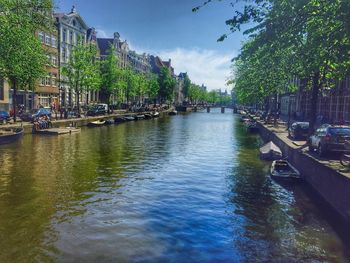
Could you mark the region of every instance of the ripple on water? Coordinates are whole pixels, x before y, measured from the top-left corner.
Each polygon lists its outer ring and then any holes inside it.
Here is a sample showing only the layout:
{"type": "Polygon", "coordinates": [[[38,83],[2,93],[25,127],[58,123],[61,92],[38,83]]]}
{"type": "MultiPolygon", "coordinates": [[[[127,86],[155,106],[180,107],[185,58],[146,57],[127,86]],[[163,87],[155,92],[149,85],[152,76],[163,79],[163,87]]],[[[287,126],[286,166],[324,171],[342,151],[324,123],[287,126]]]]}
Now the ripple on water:
{"type": "Polygon", "coordinates": [[[350,246],[344,243],[324,218],[319,207],[315,206],[300,186],[286,187],[277,184],[268,177],[269,163],[259,161],[257,149],[262,141],[255,135],[247,135],[244,128],[232,114],[217,114],[214,110],[211,114],[199,113],[92,129],[83,129],[81,133],[73,136],[52,137],[24,136],[21,148],[0,148],[0,237],[7,237],[0,241],[0,262],[37,261],[55,261],[128,262],[133,261],[150,262],[345,262],[350,246]]]}

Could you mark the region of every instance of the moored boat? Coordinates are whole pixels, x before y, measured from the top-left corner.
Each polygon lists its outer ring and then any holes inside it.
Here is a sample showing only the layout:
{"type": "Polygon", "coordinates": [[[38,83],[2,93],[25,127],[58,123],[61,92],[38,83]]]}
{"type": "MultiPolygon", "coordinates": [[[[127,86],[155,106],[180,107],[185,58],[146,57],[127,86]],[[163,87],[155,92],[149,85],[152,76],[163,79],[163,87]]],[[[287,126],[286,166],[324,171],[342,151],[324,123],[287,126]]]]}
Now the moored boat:
{"type": "Polygon", "coordinates": [[[14,142],[18,140],[22,137],[24,129],[21,127],[19,128],[14,128],[4,129],[0,130],[0,144],[6,144],[14,142]]]}
{"type": "Polygon", "coordinates": [[[172,116],[177,115],[177,111],[175,110],[173,110],[169,112],[168,115],[172,116]]]}
{"type": "Polygon", "coordinates": [[[105,125],[109,125],[114,124],[114,120],[112,119],[107,120],[105,121],[105,125]]]}
{"type": "Polygon", "coordinates": [[[138,120],[145,119],[145,115],[141,114],[135,116],[135,120],[138,120]]]}
{"type": "Polygon", "coordinates": [[[123,118],[127,121],[134,121],[135,119],[135,117],[133,116],[126,116],[123,118]]]}
{"type": "Polygon", "coordinates": [[[270,141],[259,149],[260,154],[260,158],[263,159],[270,160],[274,160],[282,158],[282,152],[279,147],[275,145],[272,141],[270,141]]]}
{"type": "Polygon", "coordinates": [[[144,115],[145,119],[149,119],[153,118],[153,115],[150,113],[145,113],[144,115]]]}
{"type": "Polygon", "coordinates": [[[105,125],[106,121],[102,120],[98,120],[98,121],[89,122],[87,125],[87,126],[92,127],[99,127],[105,125]]]}
{"type": "Polygon", "coordinates": [[[272,163],[270,171],[271,177],[275,179],[292,180],[301,180],[300,172],[287,161],[285,160],[276,160],[272,162],[272,163]]]}
{"type": "Polygon", "coordinates": [[[124,117],[119,117],[115,118],[114,122],[117,124],[118,123],[122,123],[126,121],[124,117]]]}
{"type": "Polygon", "coordinates": [[[160,116],[160,113],[156,111],[157,112],[153,112],[152,114],[153,118],[156,118],[160,116]]]}

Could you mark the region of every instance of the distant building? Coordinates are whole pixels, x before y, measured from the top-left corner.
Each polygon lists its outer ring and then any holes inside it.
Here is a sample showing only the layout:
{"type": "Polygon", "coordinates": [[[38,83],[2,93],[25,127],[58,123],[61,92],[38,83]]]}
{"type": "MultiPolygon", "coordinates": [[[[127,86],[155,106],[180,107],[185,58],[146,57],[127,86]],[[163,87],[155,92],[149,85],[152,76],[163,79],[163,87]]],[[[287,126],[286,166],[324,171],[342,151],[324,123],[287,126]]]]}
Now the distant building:
{"type": "MultiPolygon", "coordinates": [[[[80,41],[86,44],[87,38],[87,31],[90,29],[82,18],[77,12],[74,6],[69,14],[59,13],[53,14],[56,19],[56,23],[59,37],[58,46],[60,54],[59,59],[59,64],[61,70],[65,66],[66,66],[69,61],[70,55],[74,46],[80,41]]],[[[60,100],[62,106],[73,106],[75,99],[75,95],[73,90],[69,86],[66,78],[61,75],[60,82],[61,97],[60,100]]]]}
{"type": "Polygon", "coordinates": [[[129,51],[128,56],[128,60],[130,65],[136,72],[146,74],[151,72],[150,56],[144,53],[142,54],[138,54],[134,51],[129,51]]]}
{"type": "Polygon", "coordinates": [[[185,79],[187,75],[187,73],[181,73],[177,76],[176,77],[175,96],[175,104],[178,105],[182,105],[185,100],[184,91],[184,87],[185,79]]]}
{"type": "Polygon", "coordinates": [[[40,40],[41,41],[47,56],[47,62],[46,69],[47,75],[43,78],[36,84],[35,91],[34,102],[31,93],[26,94],[28,103],[26,104],[27,108],[31,108],[32,105],[35,108],[39,108],[40,105],[44,107],[49,107],[53,106],[58,109],[59,103],[59,61],[58,38],[58,34],[57,30],[52,30],[52,32],[48,32],[38,31],[37,35],[40,40]]]}
{"type": "Polygon", "coordinates": [[[163,61],[160,57],[151,55],[150,58],[151,69],[153,73],[158,74],[159,74],[162,67],[165,67],[169,69],[171,73],[171,75],[175,77],[174,70],[174,69],[171,65],[171,59],[170,59],[167,61],[163,61]]]}
{"type": "Polygon", "coordinates": [[[128,57],[129,51],[129,47],[127,41],[121,41],[119,32],[115,32],[113,38],[97,38],[97,41],[100,52],[100,55],[102,60],[107,56],[109,47],[112,46],[115,48],[116,54],[118,58],[118,66],[121,68],[127,68],[129,65],[128,57]]]}

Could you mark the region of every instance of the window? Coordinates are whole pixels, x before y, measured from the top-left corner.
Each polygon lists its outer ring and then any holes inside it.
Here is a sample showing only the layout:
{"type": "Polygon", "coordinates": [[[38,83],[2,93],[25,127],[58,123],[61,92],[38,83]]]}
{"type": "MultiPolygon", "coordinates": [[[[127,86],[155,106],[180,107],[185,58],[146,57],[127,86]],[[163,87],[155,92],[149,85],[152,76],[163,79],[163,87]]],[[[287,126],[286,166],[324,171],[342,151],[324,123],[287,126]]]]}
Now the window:
{"type": "Polygon", "coordinates": [[[50,45],[51,44],[51,40],[50,35],[46,34],[45,37],[45,43],[46,45],[50,45]]]}
{"type": "Polygon", "coordinates": [[[46,78],[41,78],[40,85],[44,86],[46,82],[46,78]]]}
{"type": "Polygon", "coordinates": [[[43,44],[44,42],[44,33],[43,32],[39,32],[38,34],[39,38],[39,39],[43,44]]]}
{"type": "Polygon", "coordinates": [[[57,74],[52,74],[52,82],[51,80],[52,86],[55,86],[56,88],[57,84],[57,74]]]}
{"type": "Polygon", "coordinates": [[[63,29],[62,39],[63,41],[61,42],[67,42],[67,30],[65,29],[63,29]]]}
{"type": "Polygon", "coordinates": [[[74,32],[70,31],[70,44],[73,44],[73,33],[74,32]]]}
{"type": "Polygon", "coordinates": [[[57,66],[57,56],[56,55],[52,55],[52,62],[53,66],[57,66]]]}
{"type": "Polygon", "coordinates": [[[51,39],[52,43],[52,47],[57,47],[57,40],[55,36],[52,36],[51,39]]]}
{"type": "Polygon", "coordinates": [[[62,47],[62,62],[66,62],[66,48],[64,47],[62,47]]]}

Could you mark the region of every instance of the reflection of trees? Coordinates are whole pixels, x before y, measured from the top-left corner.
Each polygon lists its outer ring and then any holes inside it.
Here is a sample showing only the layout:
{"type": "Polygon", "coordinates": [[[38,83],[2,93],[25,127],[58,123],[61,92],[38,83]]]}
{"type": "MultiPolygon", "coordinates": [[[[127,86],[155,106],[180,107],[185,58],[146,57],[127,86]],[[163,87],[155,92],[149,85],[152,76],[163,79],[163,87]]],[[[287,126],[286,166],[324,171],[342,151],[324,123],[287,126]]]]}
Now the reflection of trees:
{"type": "MultiPolygon", "coordinates": [[[[250,261],[266,261],[274,259],[278,261],[278,256],[282,256],[279,260],[283,258],[283,252],[289,251],[293,251],[295,228],[289,223],[288,215],[284,209],[288,209],[276,201],[276,193],[274,187],[268,177],[268,164],[261,162],[258,158],[258,147],[261,142],[259,136],[248,134],[242,124],[235,122],[235,129],[237,144],[237,160],[236,165],[232,170],[232,177],[230,201],[234,204],[235,208],[234,215],[241,215],[240,237],[236,241],[236,245],[246,259],[250,261]]],[[[292,197],[285,196],[287,199],[292,197]]]]}
{"type": "Polygon", "coordinates": [[[166,150],[168,138],[166,125],[169,120],[163,119],[123,124],[116,126],[88,129],[83,129],[81,133],[56,137],[25,136],[18,146],[11,145],[0,148],[0,262],[29,262],[45,258],[45,251],[54,252],[54,242],[59,238],[53,224],[69,220],[73,217],[85,213],[88,204],[87,200],[107,186],[109,192],[121,187],[120,179],[126,179],[142,169],[144,164],[159,159],[170,152],[166,150]]]}

